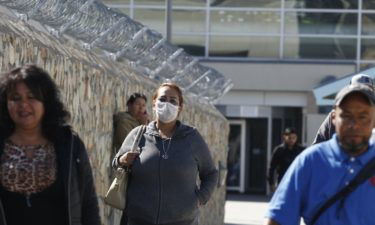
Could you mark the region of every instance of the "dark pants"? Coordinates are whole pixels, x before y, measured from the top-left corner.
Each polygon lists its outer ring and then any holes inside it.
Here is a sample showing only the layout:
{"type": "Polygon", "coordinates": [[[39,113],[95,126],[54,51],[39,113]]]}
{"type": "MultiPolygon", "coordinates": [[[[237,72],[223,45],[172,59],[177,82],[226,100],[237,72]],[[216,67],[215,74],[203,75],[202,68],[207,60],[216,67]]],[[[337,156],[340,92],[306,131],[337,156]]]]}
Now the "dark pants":
{"type": "Polygon", "coordinates": [[[124,210],[121,218],[120,225],[127,225],[128,223],[128,219],[126,214],[124,210]]]}

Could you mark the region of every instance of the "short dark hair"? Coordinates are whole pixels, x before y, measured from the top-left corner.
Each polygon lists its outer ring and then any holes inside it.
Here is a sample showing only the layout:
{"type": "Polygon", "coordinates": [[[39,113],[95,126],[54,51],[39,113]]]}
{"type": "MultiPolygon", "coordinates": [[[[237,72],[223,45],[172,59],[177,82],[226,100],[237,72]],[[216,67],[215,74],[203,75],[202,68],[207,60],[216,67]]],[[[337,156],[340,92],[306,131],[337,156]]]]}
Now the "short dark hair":
{"type": "Polygon", "coordinates": [[[70,118],[70,113],[65,108],[60,98],[60,93],[58,87],[47,72],[35,65],[28,64],[14,69],[4,74],[0,78],[0,128],[1,132],[0,137],[2,139],[8,138],[14,131],[15,125],[9,114],[7,104],[7,94],[15,88],[18,83],[24,83],[30,90],[35,97],[37,99],[42,102],[45,110],[41,123],[42,133],[49,141],[53,142],[57,141],[58,133],[64,129],[72,129],[66,124],[70,118]]]}
{"type": "Polygon", "coordinates": [[[297,134],[296,129],[293,127],[289,127],[285,128],[285,129],[283,133],[283,135],[297,134]]]}
{"type": "Polygon", "coordinates": [[[127,106],[131,105],[135,102],[137,98],[143,98],[147,103],[147,97],[143,94],[135,92],[135,93],[132,94],[128,99],[126,104],[127,106]]]}

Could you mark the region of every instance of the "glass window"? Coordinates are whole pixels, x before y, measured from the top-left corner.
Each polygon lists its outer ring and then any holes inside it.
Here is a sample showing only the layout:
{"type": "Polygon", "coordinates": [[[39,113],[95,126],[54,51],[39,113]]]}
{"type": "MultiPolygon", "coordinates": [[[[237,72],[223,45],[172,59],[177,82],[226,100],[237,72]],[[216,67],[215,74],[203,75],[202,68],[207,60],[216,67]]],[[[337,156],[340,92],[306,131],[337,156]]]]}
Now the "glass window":
{"type": "Polygon", "coordinates": [[[357,14],[351,13],[317,13],[295,12],[291,12],[285,14],[285,32],[291,34],[338,34],[357,35],[357,14]]]}
{"type": "MultiPolygon", "coordinates": [[[[346,1],[338,0],[285,0],[285,7],[288,8],[310,8],[331,9],[357,9],[358,7],[358,0],[344,0],[346,1]]],[[[366,1],[373,1],[371,0],[363,0],[366,1]]]]}
{"type": "Polygon", "coordinates": [[[240,188],[241,184],[241,178],[240,180],[241,170],[241,147],[243,148],[245,146],[241,146],[241,139],[244,134],[243,135],[242,129],[241,131],[243,125],[239,124],[230,124],[229,142],[228,145],[229,149],[228,150],[227,162],[228,172],[227,176],[226,181],[228,188],[240,188]]]}
{"type": "Polygon", "coordinates": [[[362,17],[362,35],[375,35],[375,14],[363,14],[362,17]]]}
{"type": "Polygon", "coordinates": [[[284,52],[284,57],[289,58],[314,59],[356,59],[356,39],[334,38],[295,37],[285,37],[284,52]]]}
{"type": "Polygon", "coordinates": [[[245,57],[268,58],[278,58],[279,54],[279,37],[250,36],[216,36],[211,36],[209,47],[209,56],[220,57],[245,57]]]}
{"type": "Polygon", "coordinates": [[[130,8],[113,8],[114,11],[120,12],[125,14],[129,16],[130,16],[130,8]]]}
{"type": "Polygon", "coordinates": [[[278,34],[280,31],[280,13],[276,12],[252,11],[232,11],[220,10],[216,10],[211,12],[210,19],[210,31],[213,32],[236,33],[273,33],[278,34]]]}
{"type": "Polygon", "coordinates": [[[173,7],[174,6],[187,6],[202,7],[206,6],[206,0],[198,0],[200,1],[194,0],[172,0],[173,7]]]}
{"type": "Polygon", "coordinates": [[[206,13],[202,10],[173,10],[172,13],[172,31],[175,32],[205,32],[206,13]]]}
{"type": "Polygon", "coordinates": [[[138,21],[146,26],[147,26],[163,34],[165,34],[165,29],[166,31],[165,24],[165,9],[134,9],[134,20],[138,21]]]}
{"type": "Polygon", "coordinates": [[[210,2],[210,6],[213,7],[242,7],[240,8],[246,7],[265,8],[277,8],[281,7],[281,0],[209,0],[210,2]]]}
{"type": "Polygon", "coordinates": [[[102,2],[107,5],[112,4],[116,4],[129,5],[130,1],[131,0],[103,0],[102,2]]]}
{"type": "Polygon", "coordinates": [[[375,39],[371,39],[370,38],[366,39],[362,39],[361,42],[361,59],[366,60],[375,60],[375,39]]]}
{"type": "Polygon", "coordinates": [[[368,10],[374,10],[375,8],[375,2],[372,0],[363,0],[362,4],[362,8],[368,10]]]}
{"type": "Polygon", "coordinates": [[[165,0],[134,0],[134,4],[135,6],[140,5],[160,5],[164,6],[165,4],[165,0]]]}
{"type": "Polygon", "coordinates": [[[189,54],[196,56],[204,56],[205,54],[205,36],[203,35],[181,35],[173,34],[172,37],[172,43],[182,48],[189,54]]]}

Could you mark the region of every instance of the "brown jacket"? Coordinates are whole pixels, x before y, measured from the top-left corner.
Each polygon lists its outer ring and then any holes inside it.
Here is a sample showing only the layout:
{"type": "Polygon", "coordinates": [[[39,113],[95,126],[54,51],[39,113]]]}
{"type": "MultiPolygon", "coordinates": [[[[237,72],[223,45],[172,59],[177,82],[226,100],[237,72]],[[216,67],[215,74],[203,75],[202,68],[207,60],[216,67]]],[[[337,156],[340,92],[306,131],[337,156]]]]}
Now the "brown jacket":
{"type": "Polygon", "coordinates": [[[120,112],[114,115],[114,138],[113,142],[116,152],[119,150],[125,138],[129,133],[131,130],[140,125],[142,125],[128,112],[120,112]]]}

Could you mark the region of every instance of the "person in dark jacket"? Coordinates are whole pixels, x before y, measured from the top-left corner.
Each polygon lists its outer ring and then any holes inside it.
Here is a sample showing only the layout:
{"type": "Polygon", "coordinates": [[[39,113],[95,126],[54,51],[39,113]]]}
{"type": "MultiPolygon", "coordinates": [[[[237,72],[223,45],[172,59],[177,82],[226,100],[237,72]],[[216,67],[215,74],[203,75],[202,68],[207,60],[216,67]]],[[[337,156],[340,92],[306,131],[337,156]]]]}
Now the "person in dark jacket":
{"type": "Polygon", "coordinates": [[[54,225],[100,225],[99,209],[89,159],[83,142],[67,123],[70,116],[60,99],[59,91],[56,85],[47,72],[34,65],[26,65],[12,70],[0,77],[0,211],[0,225],[19,225],[23,224],[54,225]]]}
{"type": "Polygon", "coordinates": [[[268,176],[268,181],[272,192],[276,191],[275,176],[275,171],[277,174],[277,184],[279,184],[284,175],[288,168],[296,157],[304,150],[304,147],[297,143],[298,137],[295,128],[286,128],[283,134],[283,143],[277,146],[274,150],[272,156],[268,176]]]}
{"type": "MultiPolygon", "coordinates": [[[[322,142],[330,140],[335,132],[335,126],[332,121],[332,112],[334,111],[331,111],[322,123],[317,132],[316,136],[313,141],[312,145],[322,142]]],[[[350,83],[351,85],[362,84],[366,85],[374,91],[373,80],[371,77],[365,74],[357,74],[352,77],[350,83]]],[[[375,133],[374,132],[372,139],[374,139],[375,137],[375,133]]]]}
{"type": "Polygon", "coordinates": [[[149,123],[140,143],[140,152],[131,152],[131,145],[140,127],[134,128],[125,139],[118,153],[113,161],[113,167],[132,167],[127,192],[127,206],[128,225],[197,225],[198,210],[200,205],[206,204],[214,190],[218,177],[218,172],[212,159],[209,148],[202,137],[196,129],[184,124],[177,119],[183,107],[183,99],[181,90],[177,85],[170,83],[164,83],[157,90],[153,97],[153,109],[157,119],[149,123]],[[198,176],[200,180],[200,186],[196,182],[198,176]]]}

